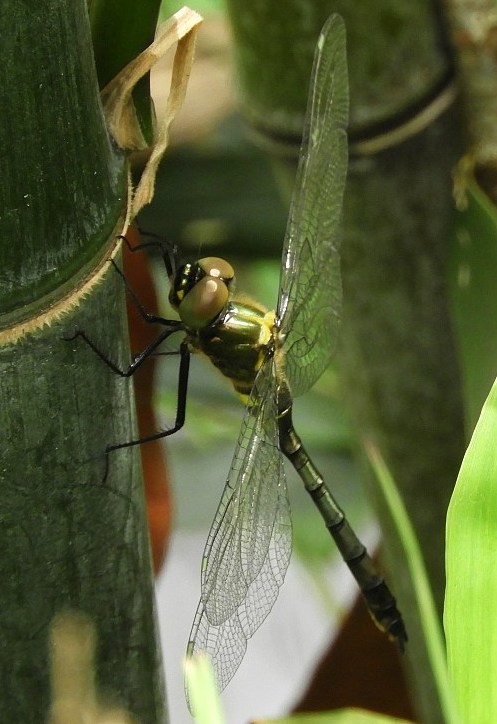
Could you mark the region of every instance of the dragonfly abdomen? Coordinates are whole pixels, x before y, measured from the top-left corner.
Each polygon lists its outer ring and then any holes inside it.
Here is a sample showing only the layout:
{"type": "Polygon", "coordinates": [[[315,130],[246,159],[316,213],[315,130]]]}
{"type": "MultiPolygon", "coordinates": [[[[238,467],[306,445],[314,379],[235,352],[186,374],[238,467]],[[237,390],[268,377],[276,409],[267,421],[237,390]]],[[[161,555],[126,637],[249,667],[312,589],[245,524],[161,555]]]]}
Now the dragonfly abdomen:
{"type": "Polygon", "coordinates": [[[281,387],[279,423],[280,448],[296,470],[319,511],[344,560],[355,579],[366,602],[370,615],[377,626],[382,631],[403,650],[407,637],[402,617],[396,606],[396,601],[385,582],[384,578],[379,574],[365,547],[357,537],[342,511],[325,484],[321,475],[310,459],[300,439],[293,426],[291,414],[292,409],[284,382],[281,387]]]}

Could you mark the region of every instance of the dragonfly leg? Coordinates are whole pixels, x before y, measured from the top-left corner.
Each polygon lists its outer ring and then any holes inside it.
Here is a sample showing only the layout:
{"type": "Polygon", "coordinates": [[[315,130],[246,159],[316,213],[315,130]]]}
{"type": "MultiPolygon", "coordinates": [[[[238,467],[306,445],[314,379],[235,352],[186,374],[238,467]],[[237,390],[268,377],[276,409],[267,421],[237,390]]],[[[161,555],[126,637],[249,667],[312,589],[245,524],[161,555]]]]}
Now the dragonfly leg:
{"type": "Polygon", "coordinates": [[[166,437],[175,433],[183,427],[186,415],[186,404],[189,372],[190,356],[190,351],[186,342],[182,342],[178,351],[166,353],[171,355],[176,354],[180,354],[180,360],[178,380],[178,386],[175,421],[172,427],[146,436],[138,439],[110,445],[106,446],[106,455],[115,450],[126,448],[166,437]]]}
{"type": "Polygon", "coordinates": [[[136,355],[131,363],[127,367],[123,369],[118,366],[106,355],[102,352],[99,348],[84,331],[78,329],[70,336],[64,337],[64,341],[72,341],[78,338],[83,339],[86,343],[111,370],[122,377],[128,377],[132,376],[145,360],[154,353],[158,346],[170,336],[176,332],[184,330],[181,322],[173,320],[168,321],[167,322],[167,327],[141,352],[136,355]]]}
{"type": "Polygon", "coordinates": [[[344,513],[327,487],[321,475],[310,459],[302,443],[293,426],[291,413],[292,407],[286,398],[278,418],[281,451],[290,461],[296,470],[319,511],[344,560],[355,579],[362,593],[371,616],[376,625],[403,651],[407,639],[407,635],[401,614],[397,608],[395,599],[382,576],[378,572],[364,545],[360,541],[347,520],[344,513]]]}
{"type": "Polygon", "coordinates": [[[180,430],[184,425],[186,414],[186,403],[189,371],[190,351],[186,342],[182,342],[179,350],[165,354],[180,354],[180,360],[177,399],[175,422],[173,426],[167,429],[139,438],[119,443],[108,445],[105,449],[105,468],[102,482],[105,482],[108,476],[110,461],[110,454],[114,451],[139,445],[169,436],[180,430]]]}
{"type": "Polygon", "coordinates": [[[175,261],[177,253],[177,249],[176,245],[169,242],[164,238],[151,232],[147,232],[140,229],[140,234],[151,238],[151,241],[142,242],[132,246],[126,236],[120,235],[119,237],[125,244],[130,252],[134,252],[141,251],[148,248],[153,248],[158,249],[163,261],[168,277],[170,277],[176,272],[176,265],[175,261]]]}
{"type": "MultiPolygon", "coordinates": [[[[117,265],[113,259],[110,260],[115,270],[121,278],[128,294],[143,320],[147,323],[151,323],[168,324],[169,321],[158,315],[152,314],[146,311],[137,295],[131,286],[122,270],[117,265]]],[[[137,246],[132,249],[137,251],[137,246]]]]}

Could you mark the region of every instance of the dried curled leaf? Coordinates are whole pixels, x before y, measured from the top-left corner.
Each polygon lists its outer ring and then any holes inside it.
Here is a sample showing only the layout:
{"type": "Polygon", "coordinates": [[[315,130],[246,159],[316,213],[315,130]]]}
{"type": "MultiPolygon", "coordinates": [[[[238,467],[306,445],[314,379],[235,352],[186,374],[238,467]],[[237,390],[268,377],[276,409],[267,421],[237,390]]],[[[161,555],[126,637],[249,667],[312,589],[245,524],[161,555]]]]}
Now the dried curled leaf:
{"type": "Polygon", "coordinates": [[[108,128],[117,145],[126,150],[140,150],[147,147],[136,114],[132,98],[132,91],[136,84],[164,55],[173,45],[177,44],[174,61],[169,95],[164,115],[156,125],[153,145],[148,161],[134,195],[130,212],[130,221],[134,218],[143,206],[150,202],[153,196],[156,172],[160,161],[167,147],[171,123],[182,106],[193,61],[197,31],[202,19],[200,15],[187,7],[183,7],[164,23],[160,27],[156,38],[153,43],[123,69],[102,91],[101,95],[108,128]]]}

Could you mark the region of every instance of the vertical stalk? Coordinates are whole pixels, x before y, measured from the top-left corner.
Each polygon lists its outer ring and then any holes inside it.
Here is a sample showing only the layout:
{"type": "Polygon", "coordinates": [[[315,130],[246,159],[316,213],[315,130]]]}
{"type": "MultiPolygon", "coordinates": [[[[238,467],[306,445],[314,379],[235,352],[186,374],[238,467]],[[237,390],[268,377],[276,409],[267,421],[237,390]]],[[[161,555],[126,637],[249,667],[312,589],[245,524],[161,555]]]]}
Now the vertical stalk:
{"type": "Polygon", "coordinates": [[[34,5],[5,0],[0,7],[1,102],[0,141],[3,152],[0,230],[0,414],[2,445],[0,524],[1,636],[0,674],[3,682],[0,721],[45,721],[49,706],[48,632],[53,616],[66,609],[77,609],[92,617],[99,639],[95,674],[98,687],[144,723],[165,721],[161,666],[156,637],[152,577],[138,451],[130,449],[111,454],[106,477],[104,446],[136,436],[131,384],[114,375],[85,345],[64,341],[78,327],[85,330],[115,361],[126,366],[129,358],[123,285],[108,261],[123,223],[126,201],[126,164],[107,136],[99,100],[85,0],[45,0],[34,5]]]}

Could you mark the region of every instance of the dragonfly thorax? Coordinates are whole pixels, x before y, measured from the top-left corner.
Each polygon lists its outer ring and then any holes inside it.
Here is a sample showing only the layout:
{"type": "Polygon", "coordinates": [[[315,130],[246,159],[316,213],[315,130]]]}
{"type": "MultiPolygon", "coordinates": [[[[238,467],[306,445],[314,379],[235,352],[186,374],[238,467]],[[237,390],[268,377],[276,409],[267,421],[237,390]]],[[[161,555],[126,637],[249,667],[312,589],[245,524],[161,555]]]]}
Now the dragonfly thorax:
{"type": "Polygon", "coordinates": [[[205,326],[189,336],[191,346],[203,352],[225,377],[230,379],[236,391],[245,399],[250,393],[258,372],[266,357],[272,353],[274,345],[274,314],[255,302],[235,298],[228,301],[219,317],[211,324],[205,326]]]}
{"type": "Polygon", "coordinates": [[[171,290],[169,296],[170,304],[177,310],[181,320],[188,330],[198,330],[209,325],[221,314],[227,303],[234,284],[234,271],[231,265],[223,259],[215,257],[206,257],[191,263],[186,264],[179,268],[171,281],[171,290]]]}

